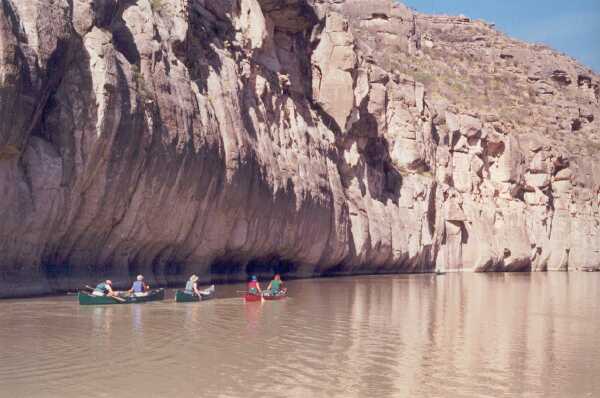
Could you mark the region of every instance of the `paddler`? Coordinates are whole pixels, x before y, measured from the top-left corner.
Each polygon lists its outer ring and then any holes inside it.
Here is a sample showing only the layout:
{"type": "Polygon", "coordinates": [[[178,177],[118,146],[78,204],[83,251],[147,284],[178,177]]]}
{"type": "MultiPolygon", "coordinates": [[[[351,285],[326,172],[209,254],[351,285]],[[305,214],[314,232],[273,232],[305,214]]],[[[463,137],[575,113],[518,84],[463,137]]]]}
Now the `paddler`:
{"type": "Polygon", "coordinates": [[[267,288],[270,291],[271,295],[275,295],[279,294],[282,290],[282,288],[283,282],[282,282],[280,274],[275,274],[274,278],[273,279],[269,284],[267,288]]]}
{"type": "Polygon", "coordinates": [[[145,283],[143,275],[138,275],[136,279],[137,280],[133,282],[131,289],[127,292],[136,296],[145,296],[149,290],[150,289],[149,285],[145,283]]]}
{"type": "Polygon", "coordinates": [[[258,295],[262,294],[262,291],[259,282],[258,283],[257,278],[254,274],[251,278],[251,280],[248,284],[248,293],[254,295],[258,295]]]}
{"type": "Polygon", "coordinates": [[[116,295],[112,288],[112,281],[110,280],[106,280],[106,281],[99,283],[95,288],[92,293],[95,296],[110,296],[115,297],[116,295]]]}
{"type": "Polygon", "coordinates": [[[200,296],[200,292],[198,289],[198,283],[199,277],[195,275],[192,275],[186,283],[185,290],[183,291],[187,294],[193,295],[200,296]]]}

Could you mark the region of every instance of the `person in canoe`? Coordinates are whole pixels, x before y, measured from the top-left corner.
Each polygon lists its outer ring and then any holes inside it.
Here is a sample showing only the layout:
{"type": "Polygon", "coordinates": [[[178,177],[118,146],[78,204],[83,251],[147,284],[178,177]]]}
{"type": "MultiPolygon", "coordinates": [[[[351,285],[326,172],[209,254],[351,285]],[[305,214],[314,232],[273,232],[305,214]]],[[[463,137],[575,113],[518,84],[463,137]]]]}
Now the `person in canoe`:
{"type": "Polygon", "coordinates": [[[146,296],[150,288],[149,285],[145,283],[143,275],[138,275],[131,288],[128,292],[130,295],[132,294],[136,296],[146,296]]]}
{"type": "Polygon", "coordinates": [[[110,296],[115,297],[117,296],[116,292],[112,289],[112,281],[110,280],[106,280],[106,281],[99,283],[95,288],[92,293],[92,295],[97,296],[110,296]]]}
{"type": "Polygon", "coordinates": [[[247,289],[249,294],[254,295],[262,295],[262,290],[256,276],[254,274],[251,278],[251,280],[248,284],[247,289]]]}
{"type": "Polygon", "coordinates": [[[283,284],[281,277],[279,274],[275,274],[274,278],[273,279],[269,284],[267,288],[271,295],[276,295],[280,294],[284,291],[283,284]]]}
{"type": "Polygon", "coordinates": [[[195,275],[192,275],[186,283],[185,290],[183,291],[187,294],[193,295],[200,296],[200,292],[198,288],[198,283],[199,277],[195,275]]]}

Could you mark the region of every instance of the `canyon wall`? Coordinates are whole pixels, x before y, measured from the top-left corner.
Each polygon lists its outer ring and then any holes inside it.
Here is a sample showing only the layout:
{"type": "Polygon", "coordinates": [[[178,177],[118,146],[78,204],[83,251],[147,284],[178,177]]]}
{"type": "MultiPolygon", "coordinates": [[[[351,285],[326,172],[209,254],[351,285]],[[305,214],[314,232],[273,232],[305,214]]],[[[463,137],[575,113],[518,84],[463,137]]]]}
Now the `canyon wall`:
{"type": "Polygon", "coordinates": [[[0,0],[0,297],[19,296],[73,289],[108,276],[122,287],[140,272],[153,284],[178,284],[195,272],[204,280],[244,280],[249,273],[282,272],[290,277],[387,272],[430,272],[436,269],[486,271],[571,270],[600,268],[600,78],[592,71],[549,49],[508,39],[488,24],[463,17],[427,16],[386,0],[0,0]]]}

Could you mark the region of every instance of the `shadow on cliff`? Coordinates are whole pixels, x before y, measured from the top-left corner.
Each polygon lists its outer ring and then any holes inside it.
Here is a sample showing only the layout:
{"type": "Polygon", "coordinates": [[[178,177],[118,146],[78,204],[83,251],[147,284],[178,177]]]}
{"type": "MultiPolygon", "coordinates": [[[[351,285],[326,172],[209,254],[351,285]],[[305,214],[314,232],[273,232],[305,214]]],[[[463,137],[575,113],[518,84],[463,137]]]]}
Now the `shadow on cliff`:
{"type": "Polygon", "coordinates": [[[96,24],[100,27],[110,30],[112,34],[112,42],[116,50],[123,54],[130,64],[139,66],[140,62],[140,54],[135,43],[133,35],[123,19],[123,13],[130,7],[136,5],[137,0],[123,0],[117,3],[103,2],[94,2],[93,4],[100,16],[96,18],[96,24]]]}
{"type": "MultiPolygon", "coordinates": [[[[53,55],[50,66],[59,65],[60,76],[66,76],[50,93],[48,103],[44,110],[43,122],[36,132],[55,146],[63,158],[63,185],[68,189],[71,209],[61,208],[57,219],[62,223],[53,227],[54,232],[48,239],[42,258],[41,270],[53,290],[81,287],[82,281],[109,276],[118,280],[126,280],[142,272],[150,272],[167,284],[169,275],[182,274],[184,254],[176,242],[161,242],[160,233],[143,246],[126,236],[119,238],[113,235],[128,215],[142,211],[134,199],[158,184],[164,192],[203,192],[211,182],[223,183],[225,166],[221,152],[209,146],[196,149],[191,139],[181,146],[177,136],[174,140],[163,121],[160,108],[152,97],[140,87],[144,77],[133,69],[139,61],[139,54],[131,35],[122,22],[123,5],[112,17],[101,22],[115,29],[117,36],[115,48],[125,59],[118,56],[114,57],[115,81],[104,84],[106,109],[102,124],[103,132],[87,143],[76,139],[74,132],[79,128],[83,138],[91,125],[95,125],[97,106],[89,67],[90,59],[80,38],[74,33],[66,51],[60,51],[53,55]],[[81,121],[74,111],[73,92],[77,92],[77,108],[82,108],[91,119],[81,121]],[[136,88],[136,97],[132,98],[130,92],[132,83],[136,88]],[[133,71],[132,82],[128,82],[128,73],[123,68],[133,71]],[[152,127],[147,122],[147,114],[152,118],[152,127]],[[76,160],[77,153],[81,153],[82,159],[76,160]]],[[[163,195],[155,198],[166,215],[171,207],[163,195]]]]}
{"type": "Polygon", "coordinates": [[[236,234],[227,234],[229,240],[224,253],[213,261],[210,267],[210,274],[214,281],[228,281],[245,280],[249,275],[256,274],[264,275],[278,272],[287,277],[294,277],[307,271],[306,266],[300,266],[300,259],[320,242],[319,235],[314,233],[313,229],[328,228],[330,223],[327,207],[331,203],[322,203],[320,199],[312,197],[309,192],[303,191],[305,196],[299,197],[295,186],[291,179],[274,191],[268,172],[253,156],[243,161],[244,167],[237,169],[220,197],[227,201],[222,205],[234,211],[227,214],[237,222],[231,228],[235,230],[236,225],[247,220],[248,226],[241,242],[235,243],[231,242],[231,237],[236,234]]]}
{"type": "MultiPolygon", "coordinates": [[[[50,58],[48,65],[49,75],[55,79],[54,85],[48,87],[48,98],[43,110],[40,122],[33,133],[52,145],[61,156],[63,177],[61,185],[69,195],[76,194],[73,191],[78,177],[77,172],[76,140],[74,133],[77,127],[75,120],[81,117],[76,109],[91,106],[91,98],[93,93],[92,74],[89,65],[90,60],[81,38],[74,33],[67,42],[61,43],[50,58]],[[79,94],[80,103],[74,104],[67,93],[72,90],[79,94]]],[[[90,268],[81,268],[71,262],[69,256],[74,244],[69,238],[72,226],[67,213],[73,210],[63,203],[52,223],[52,233],[46,237],[41,258],[41,270],[52,290],[62,290],[81,285],[81,281],[94,271],[90,268]]]]}

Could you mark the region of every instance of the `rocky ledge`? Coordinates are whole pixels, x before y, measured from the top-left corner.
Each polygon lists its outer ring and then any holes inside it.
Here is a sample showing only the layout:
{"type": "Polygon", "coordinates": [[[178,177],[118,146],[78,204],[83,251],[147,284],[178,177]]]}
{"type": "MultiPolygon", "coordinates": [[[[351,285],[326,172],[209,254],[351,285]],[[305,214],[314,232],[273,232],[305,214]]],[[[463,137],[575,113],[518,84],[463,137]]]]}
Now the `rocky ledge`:
{"type": "Polygon", "coordinates": [[[279,271],[295,277],[358,273],[429,272],[435,269],[484,271],[573,270],[600,268],[600,79],[594,72],[547,48],[511,40],[486,23],[463,17],[425,16],[387,0],[1,0],[0,13],[0,297],[40,294],[74,288],[107,275],[123,285],[140,272],[153,284],[179,284],[193,271],[205,279],[240,280],[250,273],[279,271]]]}

